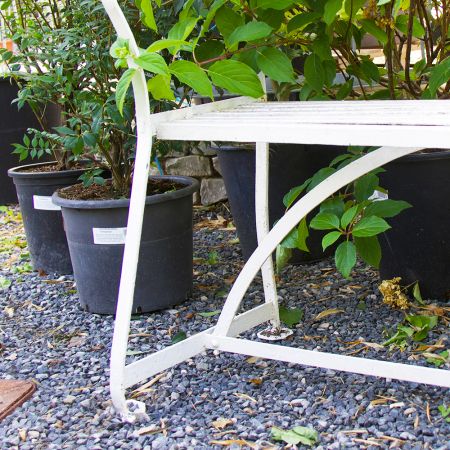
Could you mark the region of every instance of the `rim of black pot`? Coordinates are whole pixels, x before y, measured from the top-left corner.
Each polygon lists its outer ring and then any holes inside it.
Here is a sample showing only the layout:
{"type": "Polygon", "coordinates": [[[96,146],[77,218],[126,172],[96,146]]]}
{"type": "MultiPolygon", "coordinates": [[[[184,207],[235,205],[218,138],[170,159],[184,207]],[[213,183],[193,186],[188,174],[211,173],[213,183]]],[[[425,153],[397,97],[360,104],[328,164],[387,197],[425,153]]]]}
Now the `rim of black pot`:
{"type": "MultiPolygon", "coordinates": [[[[169,192],[147,196],[146,199],[145,204],[155,204],[178,199],[194,193],[199,190],[199,182],[195,178],[184,176],[175,176],[165,175],[163,176],[150,176],[149,179],[164,179],[174,181],[184,185],[186,187],[169,192]]],[[[53,203],[64,208],[81,209],[108,209],[129,207],[130,199],[98,200],[80,200],[66,199],[59,196],[57,191],[52,196],[53,203]]],[[[68,189],[69,187],[63,189],[68,189]]]]}
{"type": "Polygon", "coordinates": [[[53,164],[57,164],[57,161],[50,161],[48,162],[44,162],[29,164],[18,166],[8,169],[8,176],[16,178],[33,178],[37,176],[41,178],[51,178],[57,175],[64,175],[70,173],[82,172],[87,169],[79,169],[81,168],[58,171],[40,172],[23,172],[22,170],[25,168],[29,168],[49,165],[53,164]]]}
{"type": "MultiPolygon", "coordinates": [[[[450,149],[435,149],[439,151],[435,151],[426,153],[417,152],[412,154],[407,155],[401,158],[402,160],[410,162],[428,160],[426,161],[446,159],[450,157],[450,149]]],[[[399,161],[399,159],[392,161],[394,162],[399,161]]],[[[434,150],[433,148],[428,150],[434,150]]],[[[426,150],[428,149],[423,149],[426,150]]]]}

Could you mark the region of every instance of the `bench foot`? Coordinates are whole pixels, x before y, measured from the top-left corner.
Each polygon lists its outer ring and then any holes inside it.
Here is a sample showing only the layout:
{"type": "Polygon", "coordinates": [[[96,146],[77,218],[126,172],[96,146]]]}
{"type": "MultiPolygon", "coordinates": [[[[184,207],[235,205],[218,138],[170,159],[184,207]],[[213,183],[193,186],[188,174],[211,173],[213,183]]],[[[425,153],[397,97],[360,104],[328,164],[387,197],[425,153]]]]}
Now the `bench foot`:
{"type": "Polygon", "coordinates": [[[279,327],[271,326],[257,333],[258,338],[262,340],[271,341],[278,341],[286,339],[293,334],[292,330],[288,328],[279,326],[279,327]]]}

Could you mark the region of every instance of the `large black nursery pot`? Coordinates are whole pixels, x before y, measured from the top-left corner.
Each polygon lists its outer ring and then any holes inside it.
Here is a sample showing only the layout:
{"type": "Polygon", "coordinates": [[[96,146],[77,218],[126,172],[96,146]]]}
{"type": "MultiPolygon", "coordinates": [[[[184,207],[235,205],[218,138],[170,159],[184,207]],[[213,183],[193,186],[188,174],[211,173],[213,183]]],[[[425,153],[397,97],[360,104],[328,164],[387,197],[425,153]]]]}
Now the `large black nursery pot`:
{"type": "MultiPolygon", "coordinates": [[[[221,146],[217,148],[220,166],[227,192],[233,218],[239,238],[244,258],[248,259],[257,247],[257,240],[255,220],[255,148],[253,144],[244,146],[221,146]]],[[[301,184],[321,168],[328,166],[332,159],[338,155],[345,152],[346,147],[315,145],[285,144],[270,144],[269,163],[269,219],[270,227],[284,215],[283,197],[290,189],[301,184]]],[[[308,263],[322,259],[333,251],[330,249],[324,254],[321,244],[322,237],[325,233],[312,230],[307,242],[310,252],[294,251],[291,263],[308,263]]]]}
{"type": "Polygon", "coordinates": [[[402,284],[409,284],[418,281],[423,297],[429,299],[450,300],[450,150],[445,150],[412,154],[392,162],[385,166],[386,172],[381,174],[381,185],[388,189],[389,198],[408,201],[414,206],[388,221],[393,227],[381,236],[382,258],[380,266],[380,275],[382,279],[390,279],[397,276],[402,277],[402,284]]]}
{"type": "Polygon", "coordinates": [[[17,203],[17,196],[13,181],[7,175],[8,170],[16,165],[18,160],[17,155],[12,154],[13,148],[12,144],[22,142],[23,137],[28,128],[39,128],[39,124],[37,119],[29,106],[25,105],[20,111],[16,104],[10,104],[17,97],[18,89],[16,83],[9,78],[0,78],[0,183],[0,204],[17,203]]]}
{"type": "Polygon", "coordinates": [[[32,264],[34,269],[49,273],[68,274],[72,273],[72,266],[67,242],[63,225],[63,220],[60,207],[52,203],[52,194],[58,189],[72,185],[79,182],[78,178],[84,173],[84,169],[44,172],[25,171],[28,169],[35,169],[50,163],[39,163],[8,169],[8,175],[12,178],[15,185],[21,211],[32,264]]]}
{"type": "MultiPolygon", "coordinates": [[[[174,176],[152,177],[169,180],[184,186],[180,189],[147,197],[146,202],[132,313],[148,312],[165,308],[183,302],[190,296],[192,289],[193,265],[193,246],[192,201],[193,193],[199,189],[198,181],[188,177],[174,176]]],[[[80,300],[83,308],[89,312],[103,314],[114,314],[116,310],[129,205],[129,199],[107,200],[72,200],[66,199],[55,193],[53,197],[54,202],[61,206],[80,300]]]]}

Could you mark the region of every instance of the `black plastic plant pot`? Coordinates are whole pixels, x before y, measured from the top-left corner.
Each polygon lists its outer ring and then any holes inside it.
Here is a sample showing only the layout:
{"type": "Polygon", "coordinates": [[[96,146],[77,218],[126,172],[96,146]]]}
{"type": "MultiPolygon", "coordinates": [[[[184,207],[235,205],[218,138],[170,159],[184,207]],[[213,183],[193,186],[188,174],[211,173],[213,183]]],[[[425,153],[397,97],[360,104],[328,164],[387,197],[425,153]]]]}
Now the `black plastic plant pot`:
{"type": "MultiPolygon", "coordinates": [[[[216,148],[218,152],[220,166],[227,192],[233,218],[238,234],[243,255],[246,260],[250,257],[257,245],[255,218],[255,151],[254,146],[221,146],[216,148]]],[[[270,227],[284,215],[283,197],[290,189],[301,184],[321,168],[325,167],[338,155],[345,152],[346,147],[291,144],[270,144],[269,163],[269,219],[270,227]]],[[[294,251],[290,262],[295,264],[308,263],[320,260],[332,253],[332,248],[327,249],[326,253],[322,252],[321,239],[325,233],[312,231],[307,241],[310,252],[294,251]]]]}
{"type": "Polygon", "coordinates": [[[36,168],[50,163],[39,163],[8,169],[8,175],[13,179],[16,189],[22,216],[33,268],[47,273],[72,274],[72,266],[68,246],[64,230],[62,214],[59,207],[52,202],[52,194],[58,189],[72,185],[79,182],[78,178],[83,174],[84,169],[48,172],[36,172],[24,171],[25,169],[36,168]]]}
{"type": "MultiPolygon", "coordinates": [[[[184,185],[181,189],[147,197],[146,202],[132,313],[144,313],[166,308],[183,302],[190,296],[192,289],[193,265],[193,245],[192,198],[199,186],[198,181],[188,177],[174,176],[153,177],[151,178],[168,180],[184,185]]],[[[55,192],[53,199],[62,209],[77,288],[82,307],[89,312],[101,314],[114,314],[116,309],[123,255],[129,205],[129,199],[88,201],[64,199],[55,192]]]]}
{"type": "Polygon", "coordinates": [[[23,137],[28,128],[39,128],[39,123],[29,106],[25,105],[20,111],[16,104],[10,104],[17,97],[18,89],[16,83],[9,78],[0,79],[0,103],[2,106],[0,110],[0,205],[10,203],[17,203],[17,197],[13,182],[7,175],[8,170],[16,165],[18,161],[17,155],[12,154],[13,148],[12,144],[22,142],[23,137]]]}
{"type": "Polygon", "coordinates": [[[413,206],[388,221],[392,228],[379,237],[382,250],[382,258],[380,266],[380,275],[382,279],[390,279],[398,276],[402,278],[402,284],[406,285],[418,281],[423,297],[429,299],[450,300],[450,240],[449,236],[450,222],[450,150],[408,155],[385,166],[386,172],[381,174],[381,185],[387,189],[390,198],[409,202],[413,206]]]}

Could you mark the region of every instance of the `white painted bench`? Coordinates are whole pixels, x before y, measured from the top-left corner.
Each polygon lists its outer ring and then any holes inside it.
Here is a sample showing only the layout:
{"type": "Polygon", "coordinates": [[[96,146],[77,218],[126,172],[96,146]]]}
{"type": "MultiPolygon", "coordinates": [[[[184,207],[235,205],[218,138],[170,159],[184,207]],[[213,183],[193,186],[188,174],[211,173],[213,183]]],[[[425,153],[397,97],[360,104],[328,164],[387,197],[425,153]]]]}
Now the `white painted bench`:
{"type": "MultiPolygon", "coordinates": [[[[128,226],[111,356],[110,386],[113,404],[124,420],[132,421],[136,415],[129,410],[125,395],[125,389],[209,349],[213,349],[331,369],[441,386],[450,387],[450,371],[300,349],[237,338],[240,333],[269,321],[276,327],[280,325],[276,290],[271,255],[276,247],[299,221],[324,200],[344,186],[372,170],[400,157],[425,148],[450,148],[450,100],[430,101],[351,101],[269,103],[248,98],[239,98],[162,113],[151,116],[144,72],[130,60],[129,65],[137,69],[133,81],[138,139],[128,226]],[[256,207],[258,247],[245,265],[231,289],[216,326],[126,366],[126,356],[142,226],[142,222],[153,136],[167,140],[196,140],[256,142],[256,207]],[[269,232],[268,217],[268,144],[272,143],[289,143],[381,146],[376,150],[348,165],[328,178],[298,201],[269,232]],[[260,269],[262,273],[266,303],[237,316],[245,292],[260,269]]],[[[128,40],[131,51],[138,54],[136,42],[116,0],[101,0],[119,36],[128,40]]]]}

